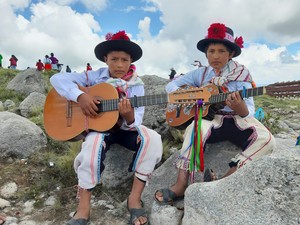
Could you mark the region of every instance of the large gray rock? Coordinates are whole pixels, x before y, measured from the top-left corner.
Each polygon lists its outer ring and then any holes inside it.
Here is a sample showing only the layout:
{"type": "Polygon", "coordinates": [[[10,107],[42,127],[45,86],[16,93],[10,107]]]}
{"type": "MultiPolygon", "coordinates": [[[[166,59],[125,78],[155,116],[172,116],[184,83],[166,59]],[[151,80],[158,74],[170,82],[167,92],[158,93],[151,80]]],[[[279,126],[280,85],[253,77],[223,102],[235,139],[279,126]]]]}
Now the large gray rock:
{"type": "MultiPolygon", "coordinates": [[[[169,128],[166,124],[165,122],[166,120],[165,116],[166,108],[166,104],[155,104],[157,105],[147,106],[145,108],[145,112],[143,122],[144,125],[152,129],[153,129],[162,135],[162,138],[164,138],[169,128]]],[[[145,84],[145,96],[156,95],[167,95],[166,90],[165,92],[165,87],[168,82],[168,80],[157,76],[155,75],[146,75],[141,77],[141,78],[145,84]]]]}
{"type": "Polygon", "coordinates": [[[45,94],[47,89],[47,85],[45,80],[40,71],[38,71],[35,69],[28,69],[19,73],[8,83],[7,88],[7,89],[16,91],[17,92],[21,94],[25,94],[26,96],[33,92],[38,92],[44,94],[45,94]]]}
{"type": "MultiPolygon", "coordinates": [[[[276,138],[277,146],[273,153],[243,167],[229,177],[212,182],[203,183],[201,173],[196,176],[195,183],[190,185],[185,192],[185,197],[184,201],[177,202],[174,206],[164,206],[160,205],[153,200],[155,191],[161,188],[166,188],[170,186],[176,181],[177,175],[177,171],[174,167],[173,163],[178,155],[178,152],[174,154],[161,165],[153,174],[150,183],[146,187],[142,197],[146,206],[145,206],[150,215],[150,222],[156,224],[168,224],[172,219],[172,224],[180,224],[184,225],[191,224],[195,225],[224,224],[274,224],[278,225],[285,224],[298,224],[300,220],[300,175],[299,171],[300,161],[300,151],[299,146],[295,146],[295,140],[290,137],[286,139],[276,138]],[[181,219],[183,213],[185,216],[181,219]]],[[[228,142],[223,142],[218,144],[208,145],[205,155],[205,159],[206,167],[210,167],[217,171],[219,178],[228,168],[228,160],[241,150],[228,142]]]]}
{"type": "Polygon", "coordinates": [[[37,92],[32,92],[21,102],[19,107],[20,109],[21,115],[25,117],[29,117],[37,111],[38,112],[42,111],[42,109],[43,109],[46,97],[45,95],[37,92]]]}
{"type": "Polygon", "coordinates": [[[193,184],[186,189],[183,225],[192,224],[204,225],[241,224],[268,224],[272,225],[293,224],[299,224],[300,220],[300,175],[299,171],[300,163],[300,158],[299,147],[295,147],[294,142],[290,139],[277,139],[278,144],[275,152],[269,156],[265,156],[253,163],[245,166],[229,177],[214,182],[193,184]]]}
{"type": "Polygon", "coordinates": [[[23,158],[25,158],[46,146],[47,142],[46,136],[40,127],[35,124],[29,120],[16,114],[9,112],[0,112],[0,157],[6,157],[13,156],[23,158]]]}
{"type": "Polygon", "coordinates": [[[101,181],[102,185],[106,188],[115,188],[120,186],[125,183],[132,177],[133,173],[128,171],[129,166],[133,156],[133,152],[119,145],[115,144],[110,147],[110,148],[106,154],[106,158],[104,162],[105,164],[105,169],[103,173],[102,174],[101,181]]]}
{"type": "MultiPolygon", "coordinates": [[[[145,203],[145,207],[149,213],[151,211],[151,207],[154,201],[154,194],[156,190],[163,188],[167,188],[176,182],[178,171],[175,167],[174,163],[179,155],[179,150],[172,155],[158,168],[152,173],[151,179],[148,186],[146,186],[142,196],[145,203]]],[[[208,144],[206,148],[205,157],[205,168],[212,168],[217,171],[218,177],[222,175],[226,172],[228,168],[228,164],[231,158],[235,156],[240,150],[238,147],[226,141],[227,142],[223,142],[214,144],[208,144]]],[[[195,173],[195,182],[202,182],[203,178],[201,173],[195,173]]],[[[179,207],[181,207],[182,203],[178,203],[179,207]]],[[[157,212],[161,211],[158,208],[157,212]]]]}

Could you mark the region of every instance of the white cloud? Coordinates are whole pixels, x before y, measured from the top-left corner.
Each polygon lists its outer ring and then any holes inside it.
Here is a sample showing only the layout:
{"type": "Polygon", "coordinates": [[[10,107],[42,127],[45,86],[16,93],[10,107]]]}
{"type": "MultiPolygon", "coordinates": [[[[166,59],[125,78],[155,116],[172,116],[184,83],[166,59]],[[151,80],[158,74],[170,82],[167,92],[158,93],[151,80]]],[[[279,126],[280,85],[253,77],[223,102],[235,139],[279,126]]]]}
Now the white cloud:
{"type": "Polygon", "coordinates": [[[108,0],[81,0],[83,4],[84,4],[86,8],[94,12],[96,11],[100,11],[104,10],[107,6],[107,4],[108,0]]]}
{"type": "Polygon", "coordinates": [[[240,62],[247,66],[257,84],[267,84],[274,83],[279,81],[283,81],[294,80],[299,76],[298,71],[296,71],[300,69],[300,64],[291,63],[287,63],[282,61],[282,53],[286,53],[286,47],[280,47],[273,49],[268,48],[266,45],[253,44],[243,51],[243,54],[239,58],[239,62],[240,62]]]}
{"type": "Polygon", "coordinates": [[[128,13],[137,9],[135,8],[137,7],[132,6],[129,6],[122,10],[123,11],[128,13]]]}
{"type": "Polygon", "coordinates": [[[16,9],[18,10],[22,10],[28,6],[29,4],[30,0],[11,0],[7,1],[10,6],[16,10],[16,9]]]}
{"type": "Polygon", "coordinates": [[[145,7],[142,7],[142,10],[146,12],[153,12],[151,13],[156,12],[157,12],[157,8],[153,6],[149,6],[145,7]]]}
{"type": "Polygon", "coordinates": [[[138,37],[139,37],[143,39],[147,39],[151,38],[150,29],[151,19],[149,17],[145,17],[143,20],[139,21],[139,23],[138,27],[140,31],[140,34],[139,32],[138,37]]]}
{"type": "MultiPolygon", "coordinates": [[[[3,62],[3,66],[8,66],[8,59],[11,54],[15,54],[19,59],[18,64],[18,68],[23,69],[29,66],[34,67],[37,60],[42,59],[47,54],[54,52],[60,62],[71,66],[71,68],[83,70],[87,62],[96,63],[97,61],[94,56],[93,50],[96,44],[100,42],[99,36],[94,32],[100,30],[100,26],[91,14],[79,14],[74,11],[68,6],[62,6],[52,3],[39,3],[31,6],[32,15],[29,22],[21,16],[17,16],[12,13],[12,8],[6,5],[7,10],[6,12],[9,17],[12,24],[17,24],[17,26],[8,26],[4,23],[8,29],[5,34],[0,36],[2,47],[1,52],[4,57],[3,62]]],[[[2,26],[3,21],[0,21],[0,26],[2,26]]]]}

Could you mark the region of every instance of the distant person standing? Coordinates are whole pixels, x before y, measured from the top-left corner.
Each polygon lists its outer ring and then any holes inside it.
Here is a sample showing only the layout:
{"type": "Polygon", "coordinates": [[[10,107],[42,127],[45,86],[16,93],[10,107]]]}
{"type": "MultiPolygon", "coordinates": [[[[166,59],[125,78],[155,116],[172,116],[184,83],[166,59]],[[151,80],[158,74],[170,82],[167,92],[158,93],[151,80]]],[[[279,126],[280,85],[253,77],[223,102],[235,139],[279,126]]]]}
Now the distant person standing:
{"type": "Polygon", "coordinates": [[[68,64],[66,67],[66,72],[71,73],[72,72],[68,64]]]}
{"type": "Polygon", "coordinates": [[[36,64],[37,70],[39,71],[43,71],[45,69],[44,66],[43,62],[41,60],[40,58],[36,64]]]}
{"type": "Polygon", "coordinates": [[[18,60],[16,56],[14,55],[12,55],[10,59],[9,58],[10,64],[9,68],[12,69],[16,69],[17,67],[17,62],[18,60]]]}
{"type": "Polygon", "coordinates": [[[3,58],[1,54],[0,55],[0,68],[2,68],[2,60],[3,58]]]}
{"type": "Polygon", "coordinates": [[[169,70],[171,70],[171,72],[169,76],[171,81],[172,80],[173,80],[176,74],[176,72],[174,68],[173,67],[169,70]]]}
{"type": "Polygon", "coordinates": [[[52,69],[59,70],[58,67],[58,60],[54,55],[54,53],[51,53],[50,55],[51,65],[52,69]]]}
{"type": "Polygon", "coordinates": [[[51,70],[52,66],[51,65],[52,62],[49,56],[50,55],[45,55],[45,57],[43,61],[45,69],[46,70],[51,70]]]}
{"type": "Polygon", "coordinates": [[[90,64],[91,63],[87,63],[86,71],[92,70],[92,68],[90,64]]]}

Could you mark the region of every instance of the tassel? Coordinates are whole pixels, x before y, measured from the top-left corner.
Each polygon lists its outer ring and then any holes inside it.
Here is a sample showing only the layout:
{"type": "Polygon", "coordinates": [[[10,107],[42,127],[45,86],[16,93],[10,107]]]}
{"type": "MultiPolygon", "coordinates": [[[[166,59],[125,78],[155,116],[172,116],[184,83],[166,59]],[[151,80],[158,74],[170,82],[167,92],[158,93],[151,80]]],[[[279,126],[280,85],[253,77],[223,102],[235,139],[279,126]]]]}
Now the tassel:
{"type": "Polygon", "coordinates": [[[194,183],[194,173],[198,171],[204,172],[204,157],[203,146],[201,130],[202,118],[203,110],[202,106],[203,104],[202,100],[198,100],[196,108],[195,116],[194,121],[194,128],[192,134],[191,159],[190,157],[190,174],[191,182],[194,183]]]}

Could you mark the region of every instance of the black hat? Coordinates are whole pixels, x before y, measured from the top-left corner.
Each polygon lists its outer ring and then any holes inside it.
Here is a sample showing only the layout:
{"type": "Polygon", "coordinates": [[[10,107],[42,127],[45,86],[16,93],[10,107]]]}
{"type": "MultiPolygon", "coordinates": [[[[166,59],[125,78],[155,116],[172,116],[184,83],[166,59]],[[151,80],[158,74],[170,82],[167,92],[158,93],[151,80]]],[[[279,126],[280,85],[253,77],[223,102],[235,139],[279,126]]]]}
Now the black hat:
{"type": "Polygon", "coordinates": [[[243,48],[243,39],[242,37],[238,37],[234,38],[234,34],[232,29],[228,27],[227,28],[224,24],[218,23],[212,23],[208,29],[208,33],[206,37],[198,42],[197,44],[197,48],[201,51],[205,53],[205,50],[207,46],[211,43],[215,42],[222,43],[229,47],[230,48],[235,52],[233,56],[234,57],[235,57],[241,54],[241,48],[243,48]]]}
{"type": "Polygon", "coordinates": [[[95,47],[94,51],[97,58],[101,61],[105,62],[104,57],[110,52],[115,50],[119,51],[123,51],[127,53],[131,56],[132,60],[132,62],[134,62],[141,58],[142,54],[142,50],[140,46],[130,40],[125,31],[120,31],[114,34],[108,33],[106,36],[106,41],[104,41],[100,43],[95,47]]]}

